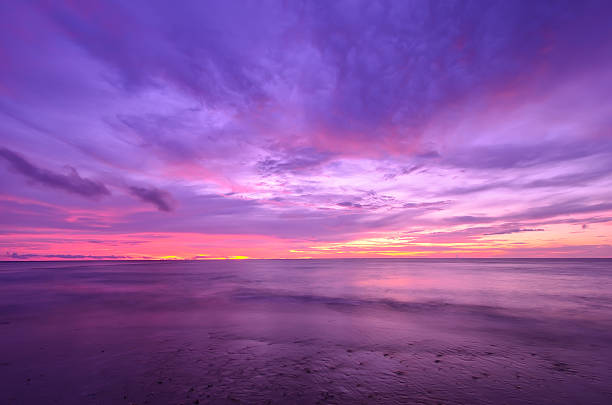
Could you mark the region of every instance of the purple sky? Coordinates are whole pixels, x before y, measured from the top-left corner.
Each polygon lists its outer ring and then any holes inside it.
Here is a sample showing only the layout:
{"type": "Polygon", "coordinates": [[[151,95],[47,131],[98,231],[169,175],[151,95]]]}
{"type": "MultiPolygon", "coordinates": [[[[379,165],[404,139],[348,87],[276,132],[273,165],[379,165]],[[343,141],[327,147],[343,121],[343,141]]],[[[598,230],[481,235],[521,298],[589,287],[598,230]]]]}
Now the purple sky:
{"type": "Polygon", "coordinates": [[[612,1],[321,1],[315,2],[149,1],[5,1],[0,3],[0,259],[135,258],[454,256],[559,256],[612,257],[612,1]]]}

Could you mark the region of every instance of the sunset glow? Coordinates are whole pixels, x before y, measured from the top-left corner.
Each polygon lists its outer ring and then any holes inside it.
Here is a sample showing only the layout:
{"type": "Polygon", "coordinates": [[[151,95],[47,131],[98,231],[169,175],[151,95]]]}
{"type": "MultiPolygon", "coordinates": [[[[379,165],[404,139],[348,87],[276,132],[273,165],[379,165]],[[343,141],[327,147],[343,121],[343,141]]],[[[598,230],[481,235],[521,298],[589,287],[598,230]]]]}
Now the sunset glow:
{"type": "Polygon", "coordinates": [[[248,2],[239,7],[233,2],[65,2],[25,1],[0,4],[0,211],[0,260],[341,258],[352,257],[612,257],[612,27],[608,2],[407,2],[248,2]]]}

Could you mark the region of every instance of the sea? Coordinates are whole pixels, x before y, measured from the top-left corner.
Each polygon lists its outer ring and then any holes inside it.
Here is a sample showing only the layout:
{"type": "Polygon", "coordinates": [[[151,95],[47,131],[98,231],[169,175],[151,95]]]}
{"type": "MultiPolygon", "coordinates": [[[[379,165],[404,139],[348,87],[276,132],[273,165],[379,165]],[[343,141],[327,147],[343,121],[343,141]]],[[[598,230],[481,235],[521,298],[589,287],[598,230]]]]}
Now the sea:
{"type": "Polygon", "coordinates": [[[313,259],[305,260],[128,261],[0,262],[0,404],[455,404],[612,404],[612,259],[313,259]]]}

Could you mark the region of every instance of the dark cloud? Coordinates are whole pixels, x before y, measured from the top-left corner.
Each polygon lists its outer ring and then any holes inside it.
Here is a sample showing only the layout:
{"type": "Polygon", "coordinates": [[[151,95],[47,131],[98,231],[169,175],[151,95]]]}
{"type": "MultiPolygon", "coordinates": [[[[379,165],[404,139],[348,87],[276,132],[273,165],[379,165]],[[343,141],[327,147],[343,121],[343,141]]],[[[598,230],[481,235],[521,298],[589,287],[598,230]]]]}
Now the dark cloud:
{"type": "Polygon", "coordinates": [[[401,175],[406,175],[410,174],[423,167],[422,165],[413,165],[415,166],[407,167],[403,167],[397,171],[395,172],[385,174],[383,178],[386,180],[391,180],[401,175]]]}
{"type": "Polygon", "coordinates": [[[440,154],[436,151],[428,151],[415,155],[419,158],[428,159],[434,159],[440,157],[440,154]]]}
{"type": "Polygon", "coordinates": [[[268,157],[256,163],[256,167],[260,174],[265,176],[289,173],[298,173],[313,169],[323,164],[331,159],[333,155],[331,153],[321,152],[311,148],[303,148],[288,151],[283,153],[278,157],[268,157]]]}
{"type": "Polygon", "coordinates": [[[516,228],[512,229],[507,229],[489,233],[484,234],[487,235],[501,235],[518,233],[525,232],[531,232],[544,231],[544,229],[540,228],[516,228]]]}
{"type": "Polygon", "coordinates": [[[487,223],[496,222],[502,218],[483,216],[465,215],[460,216],[455,216],[445,219],[446,222],[453,224],[472,224],[487,223]]]}
{"type": "Polygon", "coordinates": [[[413,209],[416,208],[430,210],[442,210],[449,205],[452,201],[435,201],[431,202],[426,202],[414,203],[412,202],[403,204],[403,208],[413,209]]]}
{"type": "Polygon", "coordinates": [[[147,188],[143,187],[131,186],[129,188],[129,192],[134,196],[145,202],[150,203],[156,206],[159,211],[169,212],[173,210],[173,201],[172,196],[168,192],[152,187],[147,188]]]}
{"type": "Polygon", "coordinates": [[[507,181],[491,181],[482,184],[467,186],[456,187],[446,190],[441,191],[437,194],[440,196],[447,195],[452,196],[469,194],[496,189],[498,188],[511,187],[514,183],[507,181]]]}
{"type": "Polygon", "coordinates": [[[5,256],[12,259],[23,260],[33,259],[37,258],[46,259],[90,259],[99,260],[126,259],[130,259],[130,256],[103,255],[96,255],[64,254],[34,254],[30,253],[22,254],[14,252],[6,252],[5,256]]]}
{"type": "Polygon", "coordinates": [[[12,169],[24,176],[40,184],[88,197],[98,197],[111,194],[103,183],[84,178],[82,178],[74,168],[69,167],[69,174],[61,174],[35,166],[24,158],[11,150],[4,148],[0,148],[0,157],[7,161],[12,169]]]}
{"type": "Polygon", "coordinates": [[[344,202],[340,202],[336,205],[343,207],[352,208],[362,208],[362,205],[358,203],[354,203],[349,201],[342,201],[344,202]]]}

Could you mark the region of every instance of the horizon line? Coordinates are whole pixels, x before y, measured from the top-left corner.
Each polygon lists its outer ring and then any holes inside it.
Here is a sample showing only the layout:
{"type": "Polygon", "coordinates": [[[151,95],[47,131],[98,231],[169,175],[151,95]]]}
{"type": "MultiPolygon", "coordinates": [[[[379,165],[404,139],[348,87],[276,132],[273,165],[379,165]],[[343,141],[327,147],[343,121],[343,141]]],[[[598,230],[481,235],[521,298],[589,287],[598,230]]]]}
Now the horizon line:
{"type": "Polygon", "coordinates": [[[227,258],[195,259],[166,259],[162,258],[158,259],[98,259],[84,258],[45,260],[29,260],[25,259],[19,260],[0,260],[0,263],[32,262],[124,262],[128,261],[139,262],[145,261],[156,262],[199,262],[222,261],[235,261],[292,260],[388,260],[612,260],[612,257],[344,257],[314,258],[309,258],[227,258]]]}

